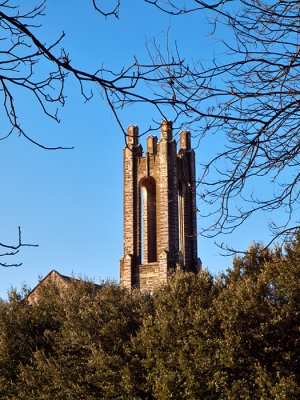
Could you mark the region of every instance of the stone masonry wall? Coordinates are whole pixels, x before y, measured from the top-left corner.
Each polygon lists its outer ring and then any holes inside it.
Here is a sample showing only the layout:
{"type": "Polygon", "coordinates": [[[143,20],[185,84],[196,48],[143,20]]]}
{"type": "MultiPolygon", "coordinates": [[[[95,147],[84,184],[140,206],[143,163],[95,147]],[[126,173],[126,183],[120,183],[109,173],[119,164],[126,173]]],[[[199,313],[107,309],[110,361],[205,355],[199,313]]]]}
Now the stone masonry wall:
{"type": "Polygon", "coordinates": [[[180,137],[180,148],[177,154],[176,142],[172,137],[172,124],[168,121],[162,121],[161,136],[159,142],[156,136],[148,136],[147,141],[147,148],[144,156],[142,152],[142,148],[138,142],[138,128],[134,126],[129,126],[127,145],[124,151],[124,255],[121,260],[120,264],[121,286],[129,288],[136,287],[142,290],[151,292],[158,286],[166,282],[168,277],[179,265],[183,270],[197,271],[199,263],[197,256],[196,201],[195,184],[195,156],[190,144],[190,132],[182,131],[180,137]],[[180,235],[179,220],[182,221],[180,235]]]}

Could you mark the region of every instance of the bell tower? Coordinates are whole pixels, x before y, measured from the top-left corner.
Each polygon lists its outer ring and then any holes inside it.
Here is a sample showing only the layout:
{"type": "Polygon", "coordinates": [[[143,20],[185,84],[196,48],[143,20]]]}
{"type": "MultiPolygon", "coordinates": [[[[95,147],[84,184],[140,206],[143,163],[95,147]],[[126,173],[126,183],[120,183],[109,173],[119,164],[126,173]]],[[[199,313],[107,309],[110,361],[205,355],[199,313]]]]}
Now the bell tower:
{"type": "Polygon", "coordinates": [[[148,136],[147,141],[147,148],[145,154],[138,140],[138,126],[132,126],[128,127],[127,145],[124,150],[124,255],[121,259],[120,266],[120,276],[121,286],[128,288],[137,287],[144,291],[152,292],[154,288],[167,281],[168,276],[178,268],[187,271],[197,272],[200,267],[200,261],[197,256],[196,196],[195,173],[195,155],[191,147],[191,140],[190,133],[186,131],[180,132],[180,148],[178,152],[176,142],[172,137],[172,125],[170,121],[163,121],[161,127],[161,136],[159,142],[156,136],[148,136]]]}

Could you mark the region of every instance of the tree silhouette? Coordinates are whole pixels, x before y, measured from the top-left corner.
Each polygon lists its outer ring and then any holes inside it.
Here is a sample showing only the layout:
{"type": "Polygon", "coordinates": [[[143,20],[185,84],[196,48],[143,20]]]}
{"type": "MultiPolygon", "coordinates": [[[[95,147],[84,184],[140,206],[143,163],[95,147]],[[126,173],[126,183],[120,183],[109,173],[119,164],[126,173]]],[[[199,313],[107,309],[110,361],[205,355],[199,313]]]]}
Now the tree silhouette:
{"type": "Polygon", "coordinates": [[[178,117],[186,117],[191,125],[199,129],[200,146],[203,139],[213,135],[225,141],[224,148],[204,165],[199,182],[201,189],[201,198],[209,204],[209,215],[216,218],[206,231],[207,235],[213,236],[220,232],[230,233],[258,210],[269,212],[280,209],[285,218],[281,222],[274,220],[270,225],[274,240],[278,235],[288,236],[300,227],[297,211],[299,204],[299,115],[300,107],[299,88],[300,46],[299,42],[300,20],[299,2],[295,0],[290,1],[278,0],[271,3],[265,0],[240,0],[234,4],[231,0],[209,1],[194,0],[183,2],[144,0],[165,12],[174,15],[208,11],[214,35],[218,36],[218,30],[221,26],[226,32],[220,40],[224,51],[221,57],[208,66],[201,64],[186,77],[187,83],[182,85],[182,80],[173,80],[172,90],[175,94],[178,117]],[[266,186],[271,183],[273,190],[259,194],[254,190],[260,183],[266,186]],[[241,199],[243,206],[235,207],[235,199],[241,199]]]}
{"type": "MultiPolygon", "coordinates": [[[[212,136],[225,143],[223,149],[204,164],[198,181],[200,199],[208,204],[208,224],[201,233],[212,237],[220,232],[229,233],[258,211],[268,212],[280,209],[286,220],[274,221],[269,225],[276,239],[280,234],[288,236],[300,227],[297,211],[299,203],[299,107],[300,103],[298,81],[300,61],[299,31],[300,25],[299,2],[279,0],[270,3],[265,0],[240,0],[234,3],[230,0],[201,1],[143,0],[148,4],[174,16],[207,11],[215,36],[221,26],[226,33],[219,42],[223,47],[223,54],[206,65],[200,62],[189,66],[176,46],[169,46],[164,53],[157,44],[149,53],[150,58],[147,64],[133,57],[132,63],[115,71],[98,66],[88,71],[80,69],[73,63],[67,50],[62,47],[65,34],[61,33],[53,43],[45,43],[39,36],[39,29],[45,10],[45,0],[30,8],[21,2],[17,5],[10,0],[1,0],[0,5],[0,36],[1,40],[0,71],[0,94],[3,106],[5,119],[1,125],[1,140],[15,132],[42,148],[58,149],[62,147],[47,147],[41,142],[36,141],[23,129],[15,100],[17,89],[33,95],[37,103],[48,117],[58,121],[57,108],[66,102],[65,83],[68,76],[77,79],[83,98],[88,101],[93,95],[93,85],[98,89],[113,113],[124,135],[127,136],[119,114],[123,107],[132,103],[152,105],[154,110],[164,119],[171,117],[176,127],[192,128],[199,136],[199,147],[203,141],[212,136]],[[260,194],[253,189],[261,182],[272,186],[272,194],[267,190],[260,194]],[[242,200],[237,207],[236,199],[242,200]]],[[[101,1],[93,0],[88,4],[104,17],[119,17],[121,0],[113,1],[109,8],[104,8],[101,1]]]]}

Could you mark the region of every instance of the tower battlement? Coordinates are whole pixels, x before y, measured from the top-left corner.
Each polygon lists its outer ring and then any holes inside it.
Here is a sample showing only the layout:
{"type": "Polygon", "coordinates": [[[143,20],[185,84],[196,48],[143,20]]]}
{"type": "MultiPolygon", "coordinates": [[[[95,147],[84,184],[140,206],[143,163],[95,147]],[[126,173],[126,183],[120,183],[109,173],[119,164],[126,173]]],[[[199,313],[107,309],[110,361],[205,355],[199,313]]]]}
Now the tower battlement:
{"type": "Polygon", "coordinates": [[[129,126],[127,133],[127,145],[124,150],[124,254],[120,263],[120,275],[121,285],[128,288],[137,287],[144,291],[152,292],[154,288],[167,281],[168,276],[178,268],[187,271],[198,272],[200,265],[197,253],[195,154],[191,147],[191,137],[189,131],[182,131],[180,135],[180,148],[177,153],[177,145],[172,136],[172,122],[163,120],[161,127],[161,135],[160,140],[155,136],[149,136],[146,141],[146,150],[145,155],[138,139],[138,126],[129,126]]]}

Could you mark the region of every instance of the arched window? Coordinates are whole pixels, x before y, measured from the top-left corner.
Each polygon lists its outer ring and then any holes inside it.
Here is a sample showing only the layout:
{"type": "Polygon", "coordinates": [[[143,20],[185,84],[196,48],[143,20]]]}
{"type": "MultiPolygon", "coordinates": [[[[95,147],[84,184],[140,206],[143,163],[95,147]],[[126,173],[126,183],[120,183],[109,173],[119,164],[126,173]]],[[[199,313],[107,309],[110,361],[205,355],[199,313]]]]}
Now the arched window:
{"type": "Polygon", "coordinates": [[[141,260],[142,264],[146,263],[157,262],[157,244],[156,221],[156,183],[154,178],[150,177],[141,181],[140,189],[141,209],[140,220],[141,242],[141,260]]]}
{"type": "Polygon", "coordinates": [[[179,180],[178,187],[178,212],[179,240],[179,250],[183,255],[184,253],[184,226],[184,192],[183,183],[179,180]]]}

